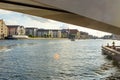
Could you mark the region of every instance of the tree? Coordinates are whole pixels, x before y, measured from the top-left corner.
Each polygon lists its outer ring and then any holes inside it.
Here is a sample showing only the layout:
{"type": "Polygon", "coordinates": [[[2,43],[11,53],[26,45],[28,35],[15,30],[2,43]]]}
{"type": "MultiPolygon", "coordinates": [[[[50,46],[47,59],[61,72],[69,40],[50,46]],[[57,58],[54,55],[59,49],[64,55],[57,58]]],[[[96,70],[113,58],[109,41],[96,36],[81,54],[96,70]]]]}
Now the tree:
{"type": "Polygon", "coordinates": [[[32,35],[27,35],[30,37],[35,37],[32,35]]]}

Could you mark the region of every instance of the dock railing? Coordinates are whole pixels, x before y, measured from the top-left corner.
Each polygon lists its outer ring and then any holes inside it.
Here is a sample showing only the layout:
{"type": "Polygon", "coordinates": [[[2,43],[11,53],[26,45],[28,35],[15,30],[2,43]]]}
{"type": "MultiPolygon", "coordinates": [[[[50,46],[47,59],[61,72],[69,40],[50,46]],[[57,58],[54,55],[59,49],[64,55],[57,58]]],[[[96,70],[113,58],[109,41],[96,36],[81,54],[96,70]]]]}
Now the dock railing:
{"type": "Polygon", "coordinates": [[[102,53],[106,55],[112,59],[113,61],[118,62],[116,63],[120,65],[120,46],[113,46],[115,47],[111,46],[102,46],[102,53]]]}
{"type": "Polygon", "coordinates": [[[111,47],[113,46],[106,47],[108,46],[102,46],[102,50],[108,51],[112,53],[119,54],[120,54],[120,53],[119,49],[120,51],[120,46],[116,46],[115,50],[114,48],[111,47]]]}

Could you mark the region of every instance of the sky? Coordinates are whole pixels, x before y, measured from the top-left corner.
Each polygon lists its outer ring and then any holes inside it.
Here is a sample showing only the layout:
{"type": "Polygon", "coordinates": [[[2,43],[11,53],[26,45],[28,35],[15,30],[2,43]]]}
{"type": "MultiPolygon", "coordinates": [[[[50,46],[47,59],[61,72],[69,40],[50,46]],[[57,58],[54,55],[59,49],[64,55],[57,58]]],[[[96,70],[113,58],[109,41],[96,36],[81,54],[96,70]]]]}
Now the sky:
{"type": "Polygon", "coordinates": [[[6,25],[21,25],[25,27],[34,27],[38,28],[51,29],[69,29],[67,28],[72,29],[78,29],[80,31],[87,32],[91,35],[92,35],[96,36],[101,37],[105,35],[110,35],[110,33],[108,33],[96,30],[85,28],[81,26],[78,26],[65,23],[52,20],[43,18],[41,17],[34,16],[21,13],[10,11],[0,9],[0,19],[3,19],[4,20],[6,25]]]}

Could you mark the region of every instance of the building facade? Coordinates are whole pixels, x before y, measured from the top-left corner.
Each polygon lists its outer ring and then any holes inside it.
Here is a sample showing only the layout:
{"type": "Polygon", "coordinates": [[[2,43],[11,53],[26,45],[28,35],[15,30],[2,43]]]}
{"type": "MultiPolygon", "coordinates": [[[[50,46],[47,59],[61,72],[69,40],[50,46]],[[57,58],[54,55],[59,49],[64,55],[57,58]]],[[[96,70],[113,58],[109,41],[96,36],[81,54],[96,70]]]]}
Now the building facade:
{"type": "Polygon", "coordinates": [[[81,30],[80,34],[80,38],[83,39],[89,39],[89,34],[86,32],[82,32],[81,30]]]}
{"type": "Polygon", "coordinates": [[[61,38],[61,30],[48,29],[38,29],[37,34],[38,38],[39,37],[52,38],[61,38]]]}
{"type": "Polygon", "coordinates": [[[76,29],[62,29],[61,32],[62,38],[74,38],[79,39],[80,37],[80,31],[79,31],[76,29]]]}
{"type": "Polygon", "coordinates": [[[52,34],[53,32],[52,37],[55,38],[61,38],[61,30],[52,30],[52,34]]]}
{"type": "Polygon", "coordinates": [[[113,36],[111,35],[105,35],[101,38],[104,39],[112,39],[113,36]]]}
{"type": "Polygon", "coordinates": [[[80,39],[80,31],[79,31],[76,29],[69,29],[69,38],[74,37],[76,39],[80,39]]]}
{"type": "Polygon", "coordinates": [[[2,20],[0,20],[0,39],[3,39],[8,36],[8,29],[4,21],[2,20]]]}
{"type": "Polygon", "coordinates": [[[48,37],[52,37],[49,35],[51,35],[50,30],[46,29],[38,29],[37,32],[37,36],[40,37],[46,37],[44,38],[48,37]]]}
{"type": "MultiPolygon", "coordinates": [[[[81,36],[80,31],[79,31],[76,29],[61,29],[63,30],[55,29],[45,29],[31,28],[26,28],[26,35],[28,35],[29,37],[29,35],[38,37],[49,38],[72,38],[70,37],[74,38],[73,37],[77,39],[80,39],[81,36]]],[[[86,36],[89,34],[85,35],[86,36]]]]}
{"type": "Polygon", "coordinates": [[[26,32],[24,33],[29,36],[36,37],[37,36],[37,32],[38,28],[34,28],[30,27],[31,28],[25,28],[26,32]]]}
{"type": "Polygon", "coordinates": [[[24,26],[16,25],[7,25],[8,29],[8,35],[25,35],[25,30],[24,26]]]}
{"type": "Polygon", "coordinates": [[[69,36],[69,29],[62,29],[61,32],[61,37],[64,38],[68,38],[69,36]]]}
{"type": "Polygon", "coordinates": [[[116,40],[120,40],[120,35],[112,34],[112,39],[116,40]]]}

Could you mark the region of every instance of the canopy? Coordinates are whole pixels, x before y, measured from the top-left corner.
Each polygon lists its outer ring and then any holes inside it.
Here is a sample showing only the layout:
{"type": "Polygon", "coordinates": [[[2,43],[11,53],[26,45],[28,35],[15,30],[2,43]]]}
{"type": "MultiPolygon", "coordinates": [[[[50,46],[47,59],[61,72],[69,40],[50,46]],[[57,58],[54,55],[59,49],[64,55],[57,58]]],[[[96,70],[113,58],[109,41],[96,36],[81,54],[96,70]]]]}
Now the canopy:
{"type": "Polygon", "coordinates": [[[108,32],[114,33],[116,34],[120,34],[120,11],[119,9],[120,5],[120,0],[0,0],[0,7],[1,9],[10,10],[23,13],[32,15],[41,17],[55,20],[76,25],[85,27],[89,28],[103,31],[108,32]]]}

